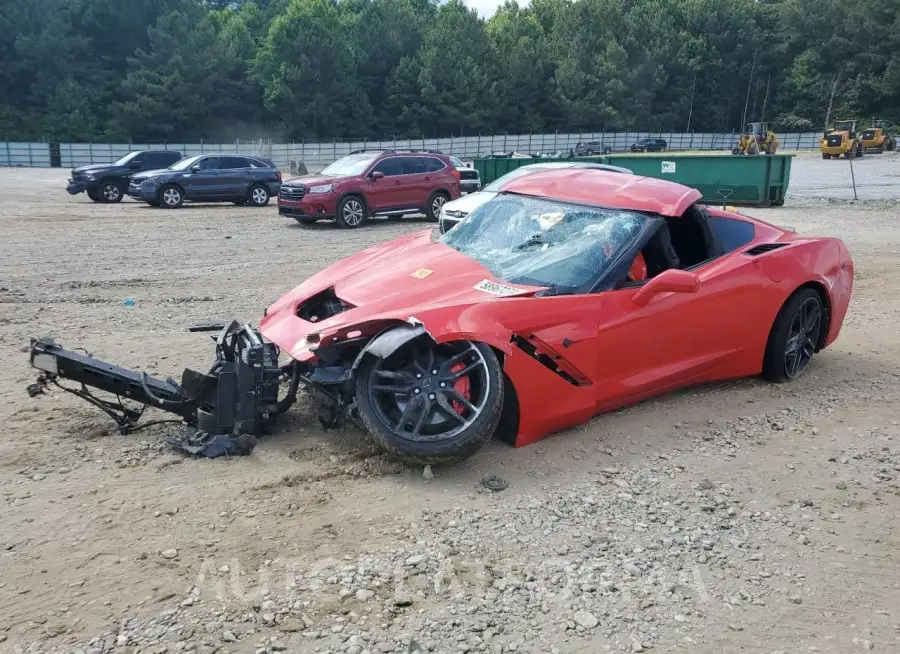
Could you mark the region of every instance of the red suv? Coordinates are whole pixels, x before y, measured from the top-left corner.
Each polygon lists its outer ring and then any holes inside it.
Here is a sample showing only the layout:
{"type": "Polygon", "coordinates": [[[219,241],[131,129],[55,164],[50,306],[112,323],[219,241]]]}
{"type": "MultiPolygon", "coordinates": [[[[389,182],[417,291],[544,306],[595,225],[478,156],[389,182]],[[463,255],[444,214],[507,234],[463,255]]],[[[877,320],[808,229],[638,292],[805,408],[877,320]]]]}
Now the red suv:
{"type": "Polygon", "coordinates": [[[423,151],[366,150],[354,152],[334,162],[317,174],[306,175],[283,183],[278,196],[279,214],[294,218],[301,224],[311,224],[320,219],[334,219],[341,228],[355,228],[364,224],[369,217],[380,215],[402,216],[406,214],[423,213],[432,221],[438,220],[442,207],[446,202],[460,197],[460,174],[448,156],[437,152],[423,151]]]}

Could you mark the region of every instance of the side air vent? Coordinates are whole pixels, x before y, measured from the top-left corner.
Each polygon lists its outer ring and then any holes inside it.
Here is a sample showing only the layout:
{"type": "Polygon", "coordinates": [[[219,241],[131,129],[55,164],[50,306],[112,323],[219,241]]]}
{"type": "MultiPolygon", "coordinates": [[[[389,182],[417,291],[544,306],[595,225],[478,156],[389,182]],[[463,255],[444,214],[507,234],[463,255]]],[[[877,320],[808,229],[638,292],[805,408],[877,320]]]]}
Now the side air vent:
{"type": "Polygon", "coordinates": [[[766,244],[762,244],[752,247],[743,253],[749,256],[757,256],[786,246],[788,244],[782,243],[767,243],[766,244]]]}

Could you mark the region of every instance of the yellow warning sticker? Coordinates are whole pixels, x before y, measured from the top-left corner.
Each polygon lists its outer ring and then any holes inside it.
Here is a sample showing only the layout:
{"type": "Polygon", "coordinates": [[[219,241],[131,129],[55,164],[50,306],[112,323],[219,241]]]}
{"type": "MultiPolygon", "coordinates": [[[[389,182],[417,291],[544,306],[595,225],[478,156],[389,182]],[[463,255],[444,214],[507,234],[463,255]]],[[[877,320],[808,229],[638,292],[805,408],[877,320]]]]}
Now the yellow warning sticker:
{"type": "Polygon", "coordinates": [[[421,268],[410,274],[413,278],[423,279],[431,275],[435,271],[425,268],[421,268]]]}

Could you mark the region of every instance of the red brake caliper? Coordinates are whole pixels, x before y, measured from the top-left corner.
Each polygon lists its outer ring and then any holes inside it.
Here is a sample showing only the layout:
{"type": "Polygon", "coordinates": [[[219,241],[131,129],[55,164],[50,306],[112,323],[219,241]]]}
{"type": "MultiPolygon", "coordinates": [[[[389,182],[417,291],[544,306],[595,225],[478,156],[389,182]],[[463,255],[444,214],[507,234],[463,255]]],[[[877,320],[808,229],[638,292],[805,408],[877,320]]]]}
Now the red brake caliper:
{"type": "MultiPolygon", "coordinates": [[[[470,399],[470,383],[468,377],[464,376],[454,381],[452,387],[458,394],[468,400],[470,399]]],[[[462,415],[465,409],[463,404],[455,400],[451,400],[451,405],[456,412],[462,415]]],[[[459,363],[452,367],[450,371],[455,373],[465,368],[465,364],[459,363]]]]}

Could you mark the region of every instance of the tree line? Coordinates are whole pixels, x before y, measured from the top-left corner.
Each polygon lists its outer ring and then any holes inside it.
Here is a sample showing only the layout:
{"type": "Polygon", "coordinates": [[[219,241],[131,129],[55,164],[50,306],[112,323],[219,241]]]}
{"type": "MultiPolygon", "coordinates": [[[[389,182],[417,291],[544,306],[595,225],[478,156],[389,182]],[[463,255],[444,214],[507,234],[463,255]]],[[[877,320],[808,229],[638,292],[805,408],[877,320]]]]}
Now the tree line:
{"type": "Polygon", "coordinates": [[[831,117],[900,118],[900,0],[533,0],[526,8],[509,1],[486,21],[457,0],[187,0],[30,0],[4,3],[0,15],[0,140],[99,141],[184,141],[262,138],[309,140],[340,138],[437,137],[481,134],[598,131],[733,131],[746,121],[767,120],[781,130],[819,130],[831,117]]]}

